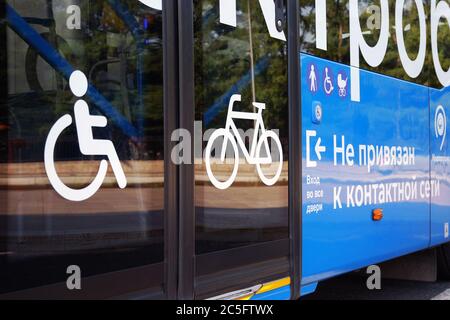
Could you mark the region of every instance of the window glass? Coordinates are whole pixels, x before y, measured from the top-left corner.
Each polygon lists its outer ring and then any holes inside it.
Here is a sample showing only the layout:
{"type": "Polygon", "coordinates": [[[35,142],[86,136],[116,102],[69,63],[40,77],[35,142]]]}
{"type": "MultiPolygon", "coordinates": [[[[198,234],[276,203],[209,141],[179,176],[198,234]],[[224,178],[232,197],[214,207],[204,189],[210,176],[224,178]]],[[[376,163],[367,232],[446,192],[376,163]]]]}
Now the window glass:
{"type": "Polygon", "coordinates": [[[200,254],[288,238],[288,99],[286,42],[272,38],[269,34],[259,2],[246,0],[237,1],[237,27],[220,24],[218,1],[212,0],[194,1],[195,63],[195,100],[196,140],[200,146],[195,153],[196,254],[200,254]],[[256,151],[251,152],[253,143],[256,151]],[[225,158],[221,156],[223,149],[225,158]],[[208,169],[207,158],[210,163],[208,169]]]}
{"type": "MultiPolygon", "coordinates": [[[[317,56],[350,65],[349,0],[326,0],[327,38],[327,51],[316,48],[316,19],[315,0],[300,0],[300,10],[301,20],[300,24],[301,46],[301,51],[317,56]]],[[[415,78],[411,78],[405,71],[399,56],[396,28],[395,9],[396,1],[389,0],[389,37],[387,50],[382,63],[377,67],[373,68],[366,63],[364,59],[360,54],[360,68],[370,70],[405,80],[429,86],[440,88],[442,87],[435,75],[431,53],[430,28],[430,1],[423,1],[423,6],[426,19],[426,35],[427,39],[425,63],[421,73],[415,78]]],[[[381,21],[381,5],[379,0],[358,1],[359,21],[364,38],[368,45],[373,46],[377,43],[380,35],[381,21]]],[[[420,26],[418,10],[414,0],[405,0],[403,10],[403,23],[402,27],[404,43],[409,59],[413,60],[417,58],[420,40],[420,26]]],[[[438,42],[441,61],[445,71],[450,64],[450,59],[443,53],[448,52],[448,43],[444,39],[448,38],[449,28],[441,22],[438,33],[438,42]]]]}
{"type": "MultiPolygon", "coordinates": [[[[449,42],[450,36],[450,21],[441,18],[438,25],[437,40],[438,51],[439,57],[439,61],[443,70],[450,70],[450,40],[449,42]]],[[[435,87],[439,87],[436,84],[435,87]]],[[[432,63],[430,60],[430,64],[432,63]]],[[[433,80],[436,81],[438,80],[433,80]]]]}
{"type": "MultiPolygon", "coordinates": [[[[163,269],[148,274],[146,280],[123,277],[119,271],[162,263],[163,259],[164,166],[163,161],[163,102],[162,19],[161,12],[132,0],[8,0],[5,5],[8,11],[7,24],[2,25],[6,42],[2,52],[2,97],[0,127],[2,153],[6,154],[0,162],[0,191],[2,200],[0,207],[0,294],[57,283],[66,284],[68,266],[75,265],[80,268],[83,279],[111,272],[118,272],[113,282],[127,281],[126,290],[141,290],[150,284],[149,279],[161,287],[163,280],[163,269]],[[54,168],[63,185],[76,190],[93,186],[95,176],[100,176],[101,187],[84,201],[74,201],[57,192],[55,186],[49,178],[47,165],[54,168]],[[91,86],[84,95],[82,75],[70,83],[66,80],[73,70],[80,70],[91,86]],[[59,132],[54,129],[65,115],[74,120],[59,132]],[[102,177],[101,160],[107,160],[107,175],[102,177]],[[47,143],[54,156],[43,159],[47,143]],[[84,101],[88,109],[74,108],[80,101],[84,101]],[[55,137],[56,141],[52,149],[49,137],[55,137]],[[117,185],[126,178],[126,187],[117,185]]],[[[108,294],[101,285],[93,289],[108,294]]]]}

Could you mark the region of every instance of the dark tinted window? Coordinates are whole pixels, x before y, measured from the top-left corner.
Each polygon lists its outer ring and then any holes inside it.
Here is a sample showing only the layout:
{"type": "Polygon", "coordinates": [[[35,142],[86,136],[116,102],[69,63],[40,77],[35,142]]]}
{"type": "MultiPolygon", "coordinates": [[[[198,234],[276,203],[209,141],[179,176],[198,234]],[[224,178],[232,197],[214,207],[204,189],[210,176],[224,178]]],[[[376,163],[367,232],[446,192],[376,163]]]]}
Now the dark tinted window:
{"type": "MultiPolygon", "coordinates": [[[[316,33],[315,0],[300,0],[301,10],[301,45],[302,51],[310,54],[350,65],[349,9],[349,0],[327,0],[327,43],[328,47],[326,51],[316,48],[316,33]]],[[[389,30],[390,34],[386,53],[382,64],[376,68],[370,67],[360,56],[360,67],[369,70],[395,77],[401,79],[439,88],[442,87],[435,74],[431,53],[430,26],[430,1],[422,1],[426,18],[427,40],[427,45],[425,63],[421,73],[417,78],[412,78],[405,72],[399,57],[395,27],[395,0],[389,0],[389,30]]],[[[359,19],[364,38],[370,46],[376,45],[380,35],[381,15],[380,0],[370,0],[368,1],[359,1],[359,19]]],[[[413,0],[405,0],[403,12],[403,35],[406,50],[410,59],[415,60],[419,51],[420,34],[418,10],[413,0]]],[[[441,19],[438,35],[438,42],[441,61],[444,70],[448,69],[450,62],[448,42],[449,30],[448,26],[441,19]]]]}
{"type": "Polygon", "coordinates": [[[146,289],[151,286],[161,287],[163,282],[163,267],[144,272],[143,266],[162,265],[163,257],[164,168],[163,163],[163,91],[162,30],[161,11],[150,8],[137,1],[71,0],[12,0],[5,3],[9,12],[6,24],[2,23],[1,110],[0,126],[2,158],[0,165],[0,226],[0,294],[55,283],[65,283],[68,276],[65,271],[70,264],[80,266],[83,279],[112,272],[116,272],[109,282],[110,288],[103,286],[104,282],[93,287],[85,284],[83,292],[89,296],[94,290],[99,297],[146,289]],[[90,115],[106,117],[107,126],[92,128],[95,146],[99,146],[99,139],[112,143],[127,181],[126,189],[119,189],[115,172],[111,171],[112,156],[98,155],[94,147],[91,154],[81,151],[75,122],[58,135],[54,151],[54,163],[57,174],[65,185],[74,189],[81,189],[90,184],[99,170],[100,160],[107,159],[109,168],[100,188],[92,197],[80,202],[69,201],[58,194],[50,183],[44,164],[44,150],[49,133],[55,123],[66,114],[76,121],[73,104],[80,99],[88,103],[90,115]],[[92,86],[83,98],[76,97],[67,80],[70,68],[82,71],[92,86]],[[26,35],[42,42],[33,43],[26,35]]]}
{"type": "MultiPolygon", "coordinates": [[[[261,165],[263,173],[269,178],[275,177],[278,168],[281,169],[279,177],[272,186],[264,184],[258,173],[257,166],[246,158],[238,140],[245,142],[245,148],[250,152],[253,131],[256,120],[241,120],[239,115],[232,116],[232,120],[239,132],[239,137],[231,130],[238,152],[238,169],[232,184],[222,189],[212,184],[201,154],[196,154],[195,178],[196,230],[196,253],[200,254],[287,238],[288,232],[288,102],[286,42],[275,39],[270,37],[261,9],[257,1],[237,1],[237,28],[220,23],[218,1],[212,0],[195,1],[195,116],[198,128],[203,131],[202,146],[204,157],[211,157],[212,173],[220,182],[229,181],[236,163],[232,143],[228,143],[225,161],[221,161],[220,154],[222,149],[223,135],[218,135],[211,153],[205,151],[212,135],[215,130],[226,127],[230,101],[233,95],[241,95],[241,100],[233,103],[233,111],[250,113],[256,116],[260,110],[265,129],[278,132],[283,160],[278,155],[274,155],[272,164],[261,165]],[[258,109],[252,102],[265,103],[265,110],[258,109]]],[[[278,150],[274,137],[268,139],[271,152],[278,150]]],[[[267,150],[262,147],[259,156],[264,157],[267,150]]]]}

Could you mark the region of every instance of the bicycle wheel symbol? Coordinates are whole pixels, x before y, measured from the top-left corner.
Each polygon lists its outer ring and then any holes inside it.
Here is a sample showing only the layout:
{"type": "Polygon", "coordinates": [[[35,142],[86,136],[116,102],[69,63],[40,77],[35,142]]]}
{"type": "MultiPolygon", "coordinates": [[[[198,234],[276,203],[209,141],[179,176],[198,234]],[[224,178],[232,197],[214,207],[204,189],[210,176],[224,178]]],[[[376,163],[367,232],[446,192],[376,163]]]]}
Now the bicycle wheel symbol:
{"type": "MultiPolygon", "coordinates": [[[[272,131],[266,131],[261,137],[258,143],[256,150],[256,156],[260,158],[262,148],[264,143],[268,143],[270,138],[275,142],[274,147],[276,147],[276,152],[280,158],[277,162],[278,164],[275,173],[272,177],[268,177],[262,165],[266,164],[265,161],[257,161],[256,166],[259,177],[267,186],[271,186],[275,184],[278,180],[281,174],[282,170],[283,162],[283,158],[281,142],[278,136],[272,131]]],[[[272,164],[272,160],[268,164],[272,164]]]]}
{"type": "Polygon", "coordinates": [[[209,177],[212,184],[217,188],[223,190],[229,188],[236,178],[239,164],[239,157],[237,144],[233,136],[229,130],[223,129],[217,129],[211,136],[207,145],[205,152],[205,163],[208,177],[209,177]],[[217,179],[212,170],[211,161],[212,152],[212,148],[216,140],[221,137],[223,137],[223,142],[220,159],[223,163],[225,160],[226,150],[227,148],[226,143],[227,139],[231,144],[233,152],[233,156],[234,164],[232,169],[231,174],[225,181],[221,181],[217,179]]]}

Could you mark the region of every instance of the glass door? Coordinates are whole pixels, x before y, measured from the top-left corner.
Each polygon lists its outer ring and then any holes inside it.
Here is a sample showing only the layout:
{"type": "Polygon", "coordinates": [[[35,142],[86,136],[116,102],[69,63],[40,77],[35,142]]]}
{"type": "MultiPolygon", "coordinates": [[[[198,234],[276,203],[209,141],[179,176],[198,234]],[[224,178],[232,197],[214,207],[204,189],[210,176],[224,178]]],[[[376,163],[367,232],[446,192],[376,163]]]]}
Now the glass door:
{"type": "MultiPolygon", "coordinates": [[[[186,198],[186,203],[180,203],[180,219],[188,220],[180,237],[188,243],[181,247],[188,276],[192,275],[195,280],[191,283],[181,278],[182,283],[192,287],[194,299],[207,298],[260,284],[265,281],[281,279],[289,276],[289,138],[288,61],[285,16],[285,4],[281,1],[261,1],[241,0],[233,1],[199,0],[182,6],[181,16],[193,14],[192,26],[193,44],[193,68],[179,67],[186,72],[192,72],[192,78],[188,75],[180,80],[188,82],[192,79],[194,94],[191,106],[181,100],[182,117],[192,117],[193,143],[194,143],[192,172],[185,175],[187,183],[181,185],[181,193],[191,193],[192,198],[186,198]]],[[[188,31],[183,29],[189,39],[189,23],[185,22],[188,31]]],[[[182,42],[181,52],[186,53],[182,42]]]]}
{"type": "Polygon", "coordinates": [[[2,82],[0,125],[2,158],[0,165],[0,296],[10,298],[161,298],[166,296],[164,271],[165,249],[165,183],[163,83],[163,28],[162,13],[157,0],[143,5],[140,1],[122,0],[7,0],[2,9],[6,23],[2,24],[2,82]]]}

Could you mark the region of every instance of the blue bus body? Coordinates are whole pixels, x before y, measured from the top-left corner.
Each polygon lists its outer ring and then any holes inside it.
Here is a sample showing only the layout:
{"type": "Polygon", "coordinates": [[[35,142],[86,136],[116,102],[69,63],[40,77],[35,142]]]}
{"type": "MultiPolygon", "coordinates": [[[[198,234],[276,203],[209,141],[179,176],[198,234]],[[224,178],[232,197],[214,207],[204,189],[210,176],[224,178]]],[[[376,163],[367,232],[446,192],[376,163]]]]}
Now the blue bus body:
{"type": "MultiPolygon", "coordinates": [[[[437,106],[449,104],[450,90],[446,88],[440,90],[378,74],[374,72],[361,70],[361,102],[352,102],[349,94],[341,98],[336,90],[328,96],[320,83],[317,92],[312,92],[308,86],[311,82],[308,78],[311,65],[315,66],[322,81],[325,68],[329,68],[332,74],[351,74],[349,66],[301,53],[302,87],[302,125],[304,133],[302,138],[303,178],[302,183],[303,249],[302,295],[313,292],[318,282],[335,276],[442,244],[449,241],[445,236],[445,226],[450,220],[450,177],[449,164],[445,159],[448,155],[448,143],[444,140],[444,147],[440,150],[442,138],[435,135],[435,115],[437,106]],[[417,197],[388,203],[375,203],[373,192],[371,201],[358,207],[346,202],[344,192],[358,185],[403,183],[401,182],[417,183],[417,197]],[[404,167],[395,165],[374,166],[369,173],[363,157],[359,159],[359,145],[415,147],[415,163],[404,167]],[[339,152],[336,166],[334,162],[334,135],[338,146],[342,147],[342,135],[346,144],[352,144],[355,150],[354,166],[342,165],[339,152]],[[307,160],[307,130],[316,131],[309,144],[311,149],[310,158],[318,164],[313,168],[306,168],[307,160]],[[342,208],[334,208],[333,189],[340,187],[342,208]],[[319,137],[326,150],[321,154],[322,160],[318,159],[314,149],[319,137]],[[383,209],[384,218],[380,221],[372,221],[372,211],[376,208],[383,209]],[[318,104],[322,107],[322,116],[319,123],[314,113],[318,104]],[[318,198],[308,198],[307,192],[318,192],[318,198]],[[438,189],[431,192],[431,182],[434,178],[438,189]],[[425,194],[426,183],[430,181],[430,195],[425,194]],[[316,208],[313,212],[308,212],[311,205],[316,208]],[[322,209],[317,208],[322,203],[322,209]]],[[[286,299],[281,292],[270,298],[286,299]]]]}
{"type": "Polygon", "coordinates": [[[447,225],[447,233],[450,217],[450,179],[450,171],[448,158],[450,151],[449,144],[447,138],[442,144],[442,136],[439,140],[439,135],[436,131],[436,125],[435,121],[438,106],[442,106],[446,114],[448,119],[450,95],[450,88],[444,88],[439,90],[431,88],[429,89],[430,103],[429,107],[430,117],[429,133],[430,135],[430,175],[431,179],[439,179],[441,186],[441,191],[439,195],[431,199],[430,207],[430,246],[435,246],[449,241],[443,234],[443,226],[447,225]]]}
{"type": "MultiPolygon", "coordinates": [[[[321,89],[315,94],[308,90],[308,67],[313,64],[321,71],[327,67],[335,74],[341,72],[349,76],[350,68],[344,65],[302,54],[302,118],[303,130],[315,130],[317,135],[311,143],[312,149],[320,136],[326,149],[319,162],[315,153],[311,151],[311,158],[318,163],[316,168],[306,168],[306,136],[303,137],[303,280],[305,284],[322,280],[329,277],[427,248],[434,240],[436,244],[443,241],[444,221],[450,220],[450,210],[442,214],[439,221],[433,216],[431,197],[420,197],[420,189],[430,178],[430,157],[429,88],[361,69],[361,102],[351,102],[349,95],[340,98],[337,92],[329,96],[321,89]],[[364,151],[360,154],[360,145],[413,147],[415,151],[415,162],[405,166],[390,165],[374,166],[368,173],[368,166],[364,164],[364,151]],[[379,195],[365,191],[364,196],[368,196],[361,205],[353,204],[356,187],[374,184],[385,184],[400,183],[406,181],[417,184],[417,197],[409,201],[398,199],[389,203],[377,203],[379,195]],[[336,153],[337,164],[334,163],[334,136],[338,148],[342,146],[343,135],[345,144],[352,144],[354,148],[354,165],[341,165],[342,154],[336,153]],[[321,103],[323,115],[320,123],[313,123],[314,108],[317,103],[321,103]],[[372,211],[376,208],[383,208],[384,218],[380,221],[372,221],[372,211]],[[323,191],[323,198],[307,199],[307,191],[323,191]],[[334,203],[333,194],[340,187],[342,207],[334,203]],[[317,212],[308,212],[310,205],[323,204],[323,209],[317,212]],[[320,179],[320,184],[308,184],[308,176],[312,180],[320,179]],[[436,227],[434,239],[430,233],[430,223],[436,227]]],[[[448,198],[449,194],[443,196],[441,188],[441,197],[448,198]]]]}
{"type": "MultiPolygon", "coordinates": [[[[301,118],[292,120],[301,123],[301,187],[301,206],[302,254],[301,295],[314,292],[319,282],[338,275],[444,244],[450,241],[448,231],[450,220],[450,148],[447,125],[450,113],[450,87],[436,88],[372,71],[319,57],[302,51],[299,55],[300,73],[300,102],[301,118]],[[359,101],[352,100],[352,74],[356,69],[359,73],[359,101]]],[[[235,213],[233,236],[250,228],[250,224],[273,225],[276,233],[284,226],[288,204],[283,203],[277,207],[263,208],[245,203],[245,209],[216,203],[209,211],[204,208],[198,214],[216,212],[209,227],[195,225],[195,214],[190,215],[191,231],[195,233],[193,225],[204,232],[206,252],[189,252],[192,256],[204,254],[202,261],[211,262],[218,256],[228,263],[233,249],[237,251],[240,242],[251,246],[261,245],[260,240],[246,242],[246,237],[253,239],[253,233],[238,237],[222,248],[219,241],[229,236],[220,234],[226,227],[223,219],[235,213]],[[275,212],[277,216],[272,220],[266,218],[275,212]],[[262,214],[256,219],[262,219],[256,223],[255,214],[262,214]],[[214,235],[215,229],[219,230],[218,235],[214,235]]],[[[167,203],[170,199],[178,201],[179,195],[169,198],[170,193],[164,184],[169,160],[162,158],[170,138],[165,127],[168,114],[161,111],[167,106],[161,102],[159,122],[155,120],[160,131],[158,150],[146,159],[153,161],[152,168],[157,168],[160,180],[154,179],[148,183],[152,192],[159,188],[155,199],[162,198],[160,207],[144,204],[145,196],[136,191],[138,206],[133,213],[142,214],[134,226],[124,232],[137,232],[137,238],[157,230],[155,238],[150,247],[158,245],[159,261],[138,263],[157,266],[158,278],[155,282],[161,292],[167,266],[166,255],[167,243],[175,239],[164,234],[169,223],[162,215],[170,207],[167,203]],[[154,230],[146,230],[147,223],[157,225],[154,230]]],[[[129,152],[123,151],[133,143],[139,144],[146,128],[144,123],[143,80],[143,57],[144,39],[139,29],[141,21],[136,22],[119,1],[108,1],[110,7],[128,26],[136,42],[136,61],[130,69],[136,68],[136,83],[133,114],[136,120],[127,120],[108,99],[108,89],[104,95],[91,84],[86,96],[94,106],[119,128],[123,152],[131,161],[143,159],[132,156],[139,146],[129,152]]],[[[6,4],[5,16],[10,28],[32,49],[54,69],[67,80],[75,67],[22,17],[11,5],[6,4]]],[[[240,80],[218,92],[214,104],[202,114],[205,128],[222,116],[231,97],[249,88],[252,77],[262,75],[269,66],[273,57],[265,53],[256,61],[253,72],[243,73],[240,80]]],[[[266,282],[244,297],[255,300],[289,299],[292,293],[288,277],[276,282],[266,282]]],[[[173,92],[162,92],[167,89],[162,79],[158,79],[159,91],[153,94],[167,99],[173,92]]],[[[176,273],[184,267],[188,270],[187,274],[195,273],[180,261],[173,259],[180,264],[171,269],[174,281],[180,275],[176,273]]],[[[160,9],[150,7],[153,11],[144,11],[143,17],[154,15],[159,24],[162,19],[160,9]]],[[[42,187],[42,195],[50,189],[44,177],[44,183],[34,185],[30,184],[30,193],[42,187]]],[[[193,179],[178,191],[205,185],[212,187],[203,180],[198,183],[193,179]]],[[[172,180],[178,189],[178,169],[171,168],[172,180]]],[[[262,185],[243,177],[240,182],[245,186],[262,185]]],[[[33,161],[8,160],[3,163],[20,163],[25,168],[33,161]]],[[[17,205],[17,225],[21,228],[21,206],[17,205]]],[[[53,231],[50,219],[45,225],[49,239],[53,231]]],[[[226,273],[221,269],[209,271],[216,278],[226,273]]],[[[186,246],[194,250],[196,238],[194,234],[186,246]]],[[[134,177],[140,177],[142,168],[135,164],[134,177]]],[[[196,274],[190,281],[192,298],[195,279],[202,278],[196,274]]],[[[109,212],[92,212],[101,215],[117,212],[112,204],[109,212]]],[[[80,224],[75,233],[91,232],[80,224]]],[[[179,248],[171,245],[172,257],[177,257],[179,248]]],[[[68,254],[79,254],[83,249],[81,245],[68,254]]],[[[173,214],[182,215],[184,211],[175,206],[173,214]]],[[[193,212],[201,207],[191,199],[193,212]]],[[[167,66],[162,63],[158,72],[167,72],[167,66]]],[[[11,215],[7,208],[4,213],[7,222],[11,215]]],[[[129,84],[119,83],[123,93],[129,84]]],[[[170,221],[178,232],[178,220],[170,221]]],[[[176,285],[172,291],[172,298],[178,294],[176,285]]],[[[118,235],[123,226],[119,223],[116,227],[118,235]]],[[[42,252],[50,256],[54,248],[42,252]]],[[[237,267],[231,263],[226,267],[232,270],[237,267]]],[[[118,213],[126,219],[130,220],[123,211],[118,213]]],[[[55,202],[63,200],[46,195],[55,202]]],[[[126,264],[120,271],[132,269],[126,264]]],[[[249,258],[245,263],[250,265],[255,262],[249,258]]],[[[160,25],[154,28],[163,35],[160,25]]],[[[123,57],[112,63],[127,61],[123,57]]],[[[64,211],[62,204],[54,210],[64,211]]],[[[58,211],[51,212],[57,216],[64,215],[58,211]]],[[[140,182],[136,182],[134,188],[141,188],[140,182]]],[[[125,83],[130,80],[124,77],[120,80],[125,83]]],[[[129,244],[119,236],[119,242],[129,244]]],[[[273,242],[283,242],[274,236],[273,242]]],[[[81,161],[78,154],[73,161],[81,161]]],[[[187,255],[189,263],[195,260],[187,255]]],[[[42,159],[32,160],[42,164],[42,159]]],[[[206,214],[205,224],[210,223],[206,214]]],[[[260,251],[257,255],[265,253],[259,246],[260,251]]],[[[282,187],[291,182],[284,181],[282,187]]],[[[88,254],[86,261],[93,257],[88,254]]],[[[206,14],[208,18],[215,12],[206,14]]],[[[285,140],[300,138],[289,137],[285,140]]],[[[43,212],[32,212],[37,215],[43,212]]],[[[136,244],[131,241],[130,247],[136,244]]],[[[147,88],[157,85],[153,83],[147,88]]]]}
{"type": "MultiPolygon", "coordinates": [[[[301,54],[302,84],[301,88],[302,106],[302,149],[303,166],[302,170],[303,260],[302,295],[314,292],[319,282],[335,276],[442,244],[449,241],[445,234],[445,229],[450,220],[450,175],[448,157],[448,144],[445,140],[441,149],[442,139],[435,131],[435,116],[437,107],[447,105],[450,100],[450,90],[446,88],[440,90],[386,76],[369,71],[361,70],[361,102],[352,102],[348,93],[342,98],[337,90],[338,85],[334,84],[335,89],[329,96],[323,89],[323,75],[326,67],[335,75],[339,73],[349,77],[351,67],[306,54],[301,54]],[[375,165],[369,172],[364,160],[364,151],[361,159],[358,147],[362,145],[414,148],[414,162],[407,165],[375,165]],[[356,200],[356,186],[375,185],[390,184],[392,201],[379,203],[380,194],[372,191],[371,198],[364,199],[360,206],[347,199],[345,192],[354,189],[350,199],[356,200]],[[337,152],[337,164],[334,163],[335,136],[337,148],[342,147],[342,136],[346,145],[351,144],[354,148],[353,165],[342,165],[342,154],[337,152]],[[394,193],[396,183],[408,183],[418,189],[407,198],[394,193]],[[319,72],[319,86],[316,93],[310,90],[309,70],[313,64],[319,72]],[[319,138],[326,149],[319,160],[314,149],[319,138]],[[377,208],[383,209],[383,218],[379,221],[372,220],[372,211],[377,208]],[[334,202],[334,188],[340,188],[341,208],[334,202]],[[309,158],[318,165],[312,168],[307,167],[307,145],[311,148],[309,158]],[[320,121],[315,114],[317,104],[321,106],[322,113],[320,121]],[[307,143],[306,131],[314,131],[316,135],[307,143]]],[[[270,299],[287,299],[280,288],[276,295],[270,295],[270,299]]],[[[256,295],[255,300],[265,297],[256,295]]]]}

